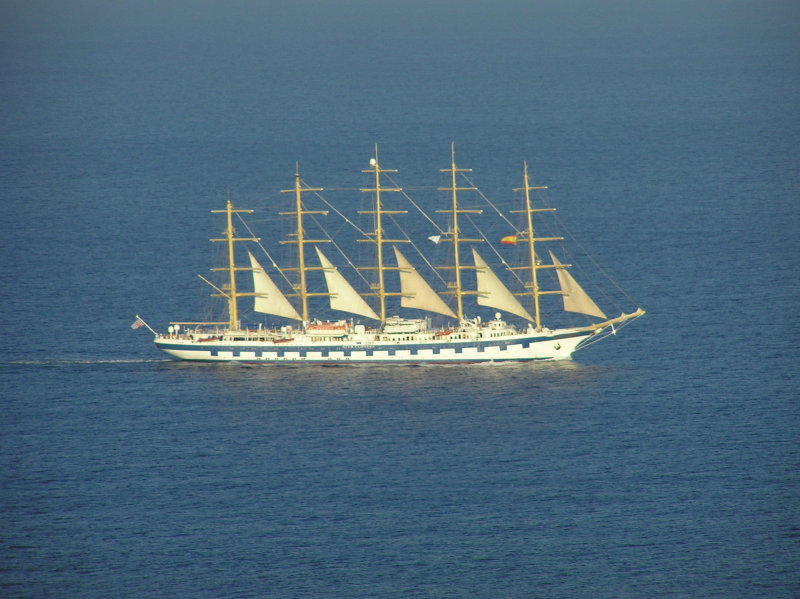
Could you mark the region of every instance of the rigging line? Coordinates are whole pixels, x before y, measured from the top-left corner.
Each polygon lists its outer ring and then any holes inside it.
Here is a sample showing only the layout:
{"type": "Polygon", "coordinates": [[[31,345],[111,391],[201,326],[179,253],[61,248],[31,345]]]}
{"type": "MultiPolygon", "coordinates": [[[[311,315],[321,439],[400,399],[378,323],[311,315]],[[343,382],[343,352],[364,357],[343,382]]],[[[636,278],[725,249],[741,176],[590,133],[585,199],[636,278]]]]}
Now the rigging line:
{"type": "Polygon", "coordinates": [[[511,228],[515,231],[517,230],[515,226],[504,213],[497,208],[489,199],[464,173],[460,173],[463,178],[468,182],[470,186],[474,188],[480,196],[511,228]]]}
{"type": "MultiPolygon", "coordinates": [[[[280,274],[290,287],[292,284],[290,280],[280,267],[277,264],[271,255],[262,244],[259,239],[256,243],[270,261],[272,265],[280,274]]],[[[236,213],[237,218],[242,224],[251,236],[252,238],[257,239],[257,237],[248,224],[241,216],[239,213],[236,213]]]]}
{"type": "MultiPolygon", "coordinates": [[[[595,283],[593,286],[592,296],[601,296],[611,306],[624,312],[625,308],[619,300],[619,296],[613,296],[607,291],[607,287],[595,283]]],[[[564,246],[561,249],[565,259],[573,264],[573,274],[580,276],[583,281],[585,275],[587,280],[590,280],[590,273],[589,269],[584,267],[580,264],[581,260],[572,259],[573,253],[568,251],[564,246]]],[[[602,273],[605,277],[605,281],[609,281],[609,277],[606,273],[602,273]]],[[[584,250],[584,256],[591,258],[584,250]]],[[[602,271],[598,264],[597,266],[598,270],[602,271]]],[[[622,294],[626,293],[622,289],[622,294]]]]}
{"type": "Polygon", "coordinates": [[[397,222],[393,215],[388,215],[390,219],[406,238],[409,243],[417,252],[423,260],[441,282],[446,285],[446,281],[439,272],[430,262],[422,251],[418,247],[410,237],[405,230],[404,231],[397,222]]]}
{"type": "Polygon", "coordinates": [[[610,273],[599,264],[588,251],[572,233],[560,219],[556,213],[554,215],[559,225],[567,234],[570,238],[572,242],[576,244],[584,253],[598,271],[619,291],[630,301],[635,305],[639,305],[637,301],[612,277],[610,273]]]}
{"type": "MultiPolygon", "coordinates": [[[[417,191],[437,191],[439,187],[435,186],[404,186],[403,189],[405,189],[417,191]]],[[[388,176],[387,174],[387,178],[391,178],[388,176]]]]}
{"type": "Polygon", "coordinates": [[[474,222],[470,215],[467,213],[466,217],[487,244],[488,246],[500,260],[518,282],[524,287],[525,283],[514,270],[511,270],[511,267],[495,247],[488,239],[479,227],[474,222]]]}
{"type": "Polygon", "coordinates": [[[353,263],[345,252],[341,248],[334,239],[320,223],[315,216],[311,215],[312,220],[321,230],[330,242],[345,259],[348,264],[362,280],[365,284],[370,285],[370,283],[367,279],[353,263]]]}
{"type": "MultiPolygon", "coordinates": [[[[360,191],[360,188],[346,188],[342,187],[336,188],[326,186],[324,189],[326,191],[360,191]]],[[[305,181],[301,179],[301,183],[305,185],[308,185],[305,181]]]]}
{"type": "MultiPolygon", "coordinates": [[[[400,192],[422,215],[425,219],[429,221],[440,234],[444,235],[446,232],[442,230],[434,220],[430,218],[408,194],[401,187],[400,192]]],[[[399,188],[400,186],[395,182],[391,176],[385,175],[388,180],[394,185],[399,188]]],[[[427,189],[425,188],[419,188],[422,189],[427,189]]]]}
{"type": "MultiPolygon", "coordinates": [[[[332,187],[325,186],[324,191],[362,191],[362,188],[332,187]]],[[[439,188],[432,186],[413,186],[411,187],[403,187],[406,189],[417,191],[426,190],[430,191],[434,191],[439,188]]],[[[392,180],[389,176],[384,173],[383,174],[387,179],[392,180]]],[[[301,183],[306,184],[302,179],[301,178],[301,183]]],[[[391,182],[396,185],[398,185],[393,181],[391,182]]]]}
{"type": "MultiPolygon", "coordinates": [[[[310,215],[311,219],[321,230],[330,242],[345,259],[363,281],[369,286],[369,282],[352,262],[349,257],[341,248],[314,215],[310,215]]],[[[325,199],[319,192],[314,191],[313,194],[331,210],[361,234],[368,238],[368,234],[364,231],[348,218],[332,204],[325,199]]],[[[301,179],[301,184],[308,185],[305,181],[301,179]]],[[[340,188],[354,191],[358,189],[340,188]]],[[[331,188],[326,188],[326,190],[331,190],[331,188]]]]}
{"type": "Polygon", "coordinates": [[[616,326],[612,325],[611,330],[605,332],[597,335],[592,339],[585,344],[581,345],[580,349],[583,349],[603,340],[610,336],[615,335],[639,317],[637,316],[620,323],[616,326]]]}
{"type": "MultiPolygon", "coordinates": [[[[589,259],[597,270],[618,290],[630,301],[635,305],[639,303],[611,276],[609,272],[600,265],[592,256],[588,251],[575,237],[555,212],[554,216],[559,225],[567,234],[570,238],[584,253],[589,259]]],[[[495,211],[510,227],[516,231],[516,227],[513,224],[485,195],[463,172],[461,175],[495,211]]],[[[617,304],[612,298],[612,303],[617,304]]],[[[607,294],[603,293],[609,300],[607,294]]]]}
{"type": "MultiPolygon", "coordinates": [[[[565,261],[572,263],[571,272],[577,277],[584,281],[588,280],[592,285],[592,295],[596,299],[600,297],[610,306],[624,311],[619,295],[610,295],[608,285],[603,285],[604,279],[622,292],[623,296],[628,294],[621,288],[589,253],[587,249],[572,235],[556,212],[552,214],[556,226],[552,233],[559,234],[565,239],[569,238],[570,245],[577,246],[583,254],[576,254],[563,239],[559,244],[559,250],[565,261]],[[589,268],[584,258],[588,258],[594,268],[589,268]],[[596,276],[592,276],[593,273],[601,273],[599,285],[596,276]]],[[[634,304],[633,299],[629,298],[634,304]]]]}
{"type": "MultiPolygon", "coordinates": [[[[352,221],[348,218],[332,204],[325,199],[319,192],[313,192],[316,197],[325,204],[328,208],[334,212],[354,228],[360,233],[365,236],[369,235],[359,227],[352,221]]],[[[357,189],[342,188],[340,189],[333,189],[338,190],[357,191],[357,189]]],[[[302,184],[306,185],[306,183],[301,179],[302,184]]],[[[326,188],[326,190],[333,190],[330,188],[326,188]]]]}

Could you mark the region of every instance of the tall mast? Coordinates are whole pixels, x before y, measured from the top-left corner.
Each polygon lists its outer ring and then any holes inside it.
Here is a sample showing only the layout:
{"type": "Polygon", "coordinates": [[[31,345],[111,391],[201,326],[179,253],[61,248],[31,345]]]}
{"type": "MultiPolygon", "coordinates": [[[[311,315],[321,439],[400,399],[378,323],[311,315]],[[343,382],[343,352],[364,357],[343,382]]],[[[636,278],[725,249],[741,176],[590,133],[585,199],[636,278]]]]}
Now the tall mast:
{"type": "Polygon", "coordinates": [[[452,224],[451,239],[442,239],[442,241],[452,241],[453,247],[455,282],[453,289],[450,293],[454,294],[456,298],[457,308],[456,312],[459,323],[464,320],[463,303],[463,296],[469,294],[473,295],[478,292],[462,290],[461,269],[474,269],[474,267],[462,266],[460,262],[460,254],[459,245],[463,242],[481,242],[483,239],[470,239],[460,237],[460,230],[458,224],[458,214],[480,214],[482,210],[467,210],[458,208],[458,191],[474,191],[476,187],[457,187],[457,173],[466,172],[471,172],[471,169],[465,169],[457,168],[454,159],[454,141],[451,145],[451,167],[439,171],[450,173],[451,183],[450,187],[439,188],[439,191],[451,191],[451,208],[447,210],[440,210],[436,212],[450,214],[452,224]]]}
{"type": "Polygon", "coordinates": [[[253,295],[245,293],[238,293],[236,287],[236,271],[253,269],[248,267],[236,267],[235,262],[235,256],[234,247],[236,242],[248,241],[257,242],[259,238],[236,238],[233,223],[233,213],[252,213],[252,210],[242,209],[234,209],[231,200],[227,199],[226,210],[212,210],[211,213],[225,213],[227,217],[227,226],[224,232],[225,237],[212,239],[209,241],[216,242],[226,242],[228,253],[228,266],[220,268],[212,268],[211,271],[228,271],[228,281],[223,287],[220,294],[228,300],[229,321],[228,325],[230,330],[235,330],[239,329],[237,298],[244,295],[253,295]]]}
{"type": "Polygon", "coordinates": [[[514,213],[525,213],[527,221],[527,228],[523,239],[527,244],[529,252],[529,265],[531,280],[530,286],[534,310],[536,330],[540,332],[542,328],[540,314],[540,295],[555,293],[548,291],[540,291],[538,283],[538,270],[542,268],[553,268],[553,265],[541,265],[537,263],[535,247],[536,242],[560,240],[564,237],[535,238],[532,213],[537,212],[551,212],[557,210],[553,208],[541,208],[535,209],[531,207],[530,191],[535,190],[547,189],[547,186],[529,186],[528,163],[524,161],[523,187],[514,189],[514,191],[525,191],[525,210],[510,211],[514,213]]]}
{"type": "Polygon", "coordinates": [[[376,291],[365,295],[374,295],[378,297],[380,309],[379,313],[382,324],[386,322],[386,297],[391,296],[398,296],[402,293],[387,292],[385,286],[385,270],[398,270],[398,267],[389,267],[384,264],[384,243],[403,243],[409,240],[385,239],[382,221],[382,215],[404,214],[408,211],[384,210],[382,206],[381,192],[399,192],[403,189],[396,187],[382,187],[380,175],[384,173],[397,173],[395,169],[381,169],[378,159],[378,147],[376,143],[375,148],[375,156],[370,161],[370,168],[363,171],[374,175],[374,188],[361,188],[361,192],[374,193],[374,210],[366,211],[358,211],[359,214],[374,214],[375,231],[366,239],[360,239],[359,242],[374,242],[376,246],[376,267],[362,267],[361,270],[377,270],[378,278],[377,285],[373,287],[376,291]]]}
{"type": "Polygon", "coordinates": [[[280,244],[297,244],[297,250],[298,260],[296,268],[289,268],[284,270],[297,270],[299,274],[299,283],[294,289],[298,292],[289,296],[294,297],[300,297],[301,309],[300,313],[305,324],[309,320],[308,303],[308,297],[329,294],[323,293],[309,293],[305,274],[310,270],[320,270],[322,267],[307,267],[305,260],[305,245],[315,243],[326,243],[330,240],[318,240],[306,239],[303,224],[303,216],[317,214],[326,215],[328,211],[319,211],[303,210],[302,194],[306,192],[320,192],[323,188],[316,188],[302,187],[299,171],[299,165],[297,165],[294,180],[294,188],[287,190],[281,190],[282,193],[294,193],[294,210],[287,212],[279,212],[280,215],[288,215],[295,216],[296,230],[292,235],[294,239],[281,241],[280,244]]]}

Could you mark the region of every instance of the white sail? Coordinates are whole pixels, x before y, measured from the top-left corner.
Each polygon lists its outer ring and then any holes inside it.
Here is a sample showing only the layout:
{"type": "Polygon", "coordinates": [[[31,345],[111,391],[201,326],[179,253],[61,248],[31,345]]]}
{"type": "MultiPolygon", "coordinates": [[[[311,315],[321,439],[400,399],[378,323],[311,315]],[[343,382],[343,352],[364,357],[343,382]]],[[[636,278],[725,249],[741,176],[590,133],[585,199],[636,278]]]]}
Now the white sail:
{"type": "MultiPolygon", "coordinates": [[[[603,312],[594,302],[565,268],[557,268],[556,270],[559,282],[563,295],[563,305],[565,311],[575,312],[602,318],[608,318],[603,312]]],[[[561,264],[552,252],[548,250],[550,254],[552,262],[555,266],[561,266],[561,264]]]]}
{"type": "Polygon", "coordinates": [[[455,314],[408,261],[397,248],[393,246],[399,270],[401,294],[401,306],[407,308],[413,308],[457,318],[455,314]]]}
{"type": "Polygon", "coordinates": [[[254,311],[283,317],[296,320],[302,320],[302,318],[278,288],[251,252],[248,252],[252,269],[255,296],[254,311]]]}
{"type": "Polygon", "coordinates": [[[380,320],[380,316],[375,313],[365,301],[345,279],[319,249],[315,247],[317,253],[324,272],[327,287],[330,294],[330,306],[332,309],[360,315],[371,319],[380,320]]]}
{"type": "Polygon", "coordinates": [[[535,320],[506,287],[473,248],[473,256],[476,269],[477,287],[478,294],[477,301],[479,305],[491,307],[509,312],[533,322],[535,320]]]}

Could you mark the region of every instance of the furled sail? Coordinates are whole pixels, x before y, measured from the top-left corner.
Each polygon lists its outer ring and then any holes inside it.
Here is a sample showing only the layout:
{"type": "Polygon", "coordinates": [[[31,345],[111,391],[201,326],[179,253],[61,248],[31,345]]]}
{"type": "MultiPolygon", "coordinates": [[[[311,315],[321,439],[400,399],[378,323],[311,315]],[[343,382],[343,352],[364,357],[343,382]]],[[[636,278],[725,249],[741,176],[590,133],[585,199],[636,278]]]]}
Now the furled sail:
{"type": "Polygon", "coordinates": [[[254,311],[283,317],[296,320],[302,320],[302,318],[278,288],[251,252],[248,252],[252,269],[255,297],[254,311]]]}
{"type": "MultiPolygon", "coordinates": [[[[563,300],[564,310],[567,311],[580,313],[601,318],[608,318],[588,295],[565,268],[557,268],[556,270],[559,282],[563,295],[563,300]]],[[[552,252],[548,250],[550,254],[552,262],[556,267],[561,266],[561,264],[552,252]]]]}
{"type": "Polygon", "coordinates": [[[479,305],[491,307],[509,312],[533,322],[535,320],[494,273],[473,247],[473,256],[476,269],[477,287],[478,294],[477,301],[479,305]]]}
{"type": "Polygon", "coordinates": [[[380,320],[380,316],[375,313],[366,302],[345,279],[319,249],[315,247],[317,253],[323,270],[327,287],[330,294],[330,305],[331,309],[338,310],[359,315],[376,320],[380,320]]]}
{"type": "Polygon", "coordinates": [[[397,248],[393,246],[399,270],[401,294],[401,306],[407,308],[413,308],[457,318],[455,314],[408,261],[397,248]]]}

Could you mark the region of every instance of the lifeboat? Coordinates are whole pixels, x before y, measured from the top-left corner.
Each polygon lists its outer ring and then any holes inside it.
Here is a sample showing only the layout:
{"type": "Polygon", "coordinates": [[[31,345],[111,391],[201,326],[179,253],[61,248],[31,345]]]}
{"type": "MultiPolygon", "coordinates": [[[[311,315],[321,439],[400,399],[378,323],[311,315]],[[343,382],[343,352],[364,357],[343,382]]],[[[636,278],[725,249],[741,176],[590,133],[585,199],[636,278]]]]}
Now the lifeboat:
{"type": "Polygon", "coordinates": [[[330,322],[328,321],[324,322],[316,321],[308,324],[305,328],[306,334],[314,336],[339,337],[346,336],[348,329],[348,323],[345,321],[330,322]]]}

